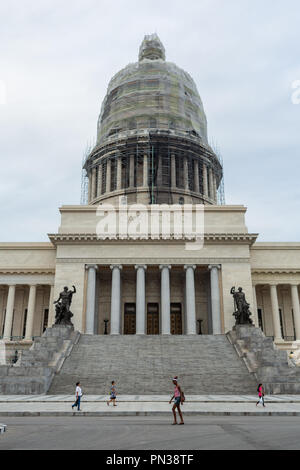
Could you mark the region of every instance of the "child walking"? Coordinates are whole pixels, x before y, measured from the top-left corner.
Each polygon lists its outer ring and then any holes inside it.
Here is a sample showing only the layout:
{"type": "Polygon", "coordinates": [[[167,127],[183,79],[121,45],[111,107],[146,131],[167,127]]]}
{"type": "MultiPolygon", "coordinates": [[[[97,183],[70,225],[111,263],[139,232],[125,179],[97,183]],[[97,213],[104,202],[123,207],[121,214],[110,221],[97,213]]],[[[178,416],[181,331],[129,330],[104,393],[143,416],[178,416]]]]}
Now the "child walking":
{"type": "Polygon", "coordinates": [[[260,403],[265,407],[264,401],[264,397],[265,393],[264,392],[264,388],[262,384],[259,384],[257,390],[259,399],[257,403],[256,402],[256,406],[260,403]]]}
{"type": "Polygon", "coordinates": [[[109,407],[109,403],[112,402],[113,402],[113,406],[117,406],[115,402],[116,400],[116,390],[115,383],[113,380],[112,382],[110,396],[110,400],[106,402],[109,407]]]}

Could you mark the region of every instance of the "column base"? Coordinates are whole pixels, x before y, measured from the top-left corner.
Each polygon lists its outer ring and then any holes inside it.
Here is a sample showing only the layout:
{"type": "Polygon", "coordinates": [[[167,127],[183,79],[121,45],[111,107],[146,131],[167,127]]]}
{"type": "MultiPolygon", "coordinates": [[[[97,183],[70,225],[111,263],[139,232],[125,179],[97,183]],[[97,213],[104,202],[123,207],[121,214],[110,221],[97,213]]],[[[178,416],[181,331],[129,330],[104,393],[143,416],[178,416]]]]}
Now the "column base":
{"type": "Polygon", "coordinates": [[[279,344],[284,344],[285,343],[284,339],[280,338],[274,338],[274,343],[279,344]]]}

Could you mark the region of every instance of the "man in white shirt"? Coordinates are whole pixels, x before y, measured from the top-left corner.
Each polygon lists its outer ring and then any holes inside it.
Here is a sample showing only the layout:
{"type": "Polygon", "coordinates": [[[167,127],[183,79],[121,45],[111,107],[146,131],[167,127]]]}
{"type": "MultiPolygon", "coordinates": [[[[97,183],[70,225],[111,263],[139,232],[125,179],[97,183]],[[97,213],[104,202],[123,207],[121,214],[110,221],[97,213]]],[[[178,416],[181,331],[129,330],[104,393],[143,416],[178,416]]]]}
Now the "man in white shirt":
{"type": "Polygon", "coordinates": [[[80,386],[80,382],[77,382],[76,385],[75,397],[75,401],[73,405],[72,406],[72,410],[76,405],[78,409],[78,411],[82,411],[80,409],[80,405],[82,394],[82,390],[80,386]]]}

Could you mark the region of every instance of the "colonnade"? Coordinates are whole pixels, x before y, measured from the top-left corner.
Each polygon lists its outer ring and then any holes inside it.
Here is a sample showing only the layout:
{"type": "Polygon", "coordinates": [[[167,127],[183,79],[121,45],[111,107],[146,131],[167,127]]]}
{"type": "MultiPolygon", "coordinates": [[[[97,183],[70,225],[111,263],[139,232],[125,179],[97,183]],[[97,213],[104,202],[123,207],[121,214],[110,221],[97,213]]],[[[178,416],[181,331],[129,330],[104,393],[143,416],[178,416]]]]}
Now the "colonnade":
{"type": "MultiPolygon", "coordinates": [[[[110,335],[117,335],[121,333],[121,277],[122,265],[115,264],[110,266],[111,272],[111,297],[110,320],[110,335]]],[[[187,265],[183,266],[185,273],[185,293],[186,303],[185,307],[186,319],[186,334],[191,335],[196,334],[196,307],[195,284],[195,273],[196,265],[187,265]]],[[[170,292],[170,277],[171,265],[159,265],[160,275],[161,334],[166,335],[171,334],[170,315],[170,307],[171,303],[170,292]]],[[[136,334],[146,334],[146,265],[136,265],[136,334]]],[[[219,265],[209,265],[211,289],[211,300],[212,334],[222,334],[221,321],[220,296],[219,283],[219,265]]],[[[96,329],[95,325],[96,285],[96,274],[98,269],[98,265],[87,265],[87,295],[86,318],[86,334],[94,334],[96,329]]]]}
{"type": "MultiPolygon", "coordinates": [[[[274,340],[279,342],[284,339],[282,333],[280,318],[280,312],[278,298],[278,294],[277,290],[280,283],[272,282],[267,284],[265,282],[261,283],[257,283],[253,284],[253,296],[254,308],[257,312],[257,298],[256,287],[260,285],[267,286],[269,287],[270,298],[271,302],[271,308],[273,328],[273,332],[274,340]]],[[[300,308],[298,286],[300,285],[296,282],[289,284],[293,314],[295,337],[296,340],[300,340],[300,308]]]]}
{"type": "MultiPolygon", "coordinates": [[[[5,317],[3,331],[3,340],[10,340],[12,334],[12,330],[14,318],[14,314],[16,291],[17,287],[21,285],[17,284],[8,284],[8,292],[5,311],[5,317]]],[[[27,312],[25,326],[25,340],[31,340],[33,336],[34,321],[34,317],[36,306],[37,288],[37,284],[29,285],[29,293],[27,305],[27,312]]],[[[50,285],[49,313],[48,322],[48,327],[53,320],[51,317],[50,313],[53,309],[53,298],[54,286],[50,285]]]]}
{"type": "MultiPolygon", "coordinates": [[[[114,190],[118,191],[125,189],[122,176],[122,156],[108,157],[97,162],[91,169],[89,173],[89,188],[88,201],[90,202],[99,197],[114,190]],[[112,161],[116,159],[115,168],[115,183],[112,189],[112,161]]],[[[197,193],[202,193],[204,197],[217,202],[217,181],[213,168],[204,162],[201,162],[201,169],[199,166],[201,161],[197,159],[192,159],[192,180],[193,191],[197,193]],[[201,175],[202,188],[200,188],[200,182],[199,175],[201,175]]],[[[128,185],[126,188],[133,188],[137,186],[145,187],[149,187],[149,159],[147,154],[144,154],[141,161],[141,177],[139,178],[140,184],[135,183],[135,154],[128,155],[128,166],[129,170],[128,185]]],[[[176,167],[176,158],[175,154],[171,154],[170,159],[170,185],[171,189],[176,189],[178,177],[176,167]]],[[[189,157],[183,155],[183,188],[186,192],[190,190],[190,181],[188,167],[189,157]]],[[[157,185],[162,185],[162,158],[158,155],[157,185]]]]}

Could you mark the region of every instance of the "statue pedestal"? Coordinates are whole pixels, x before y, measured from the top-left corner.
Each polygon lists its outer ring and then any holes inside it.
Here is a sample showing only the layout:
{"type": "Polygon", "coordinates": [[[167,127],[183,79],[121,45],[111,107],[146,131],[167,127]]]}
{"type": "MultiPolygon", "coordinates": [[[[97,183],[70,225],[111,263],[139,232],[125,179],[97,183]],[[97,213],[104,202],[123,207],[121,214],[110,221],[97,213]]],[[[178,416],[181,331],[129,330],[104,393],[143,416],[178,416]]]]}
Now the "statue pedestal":
{"type": "Polygon", "coordinates": [[[246,336],[248,336],[247,333],[249,330],[255,328],[255,325],[253,324],[236,324],[238,325],[234,325],[232,329],[242,334],[245,333],[246,333],[246,336]]]}
{"type": "Polygon", "coordinates": [[[43,335],[43,336],[50,337],[50,336],[55,337],[59,337],[67,339],[71,334],[74,330],[74,326],[68,325],[55,324],[51,327],[46,329],[46,330],[43,335]]]}

